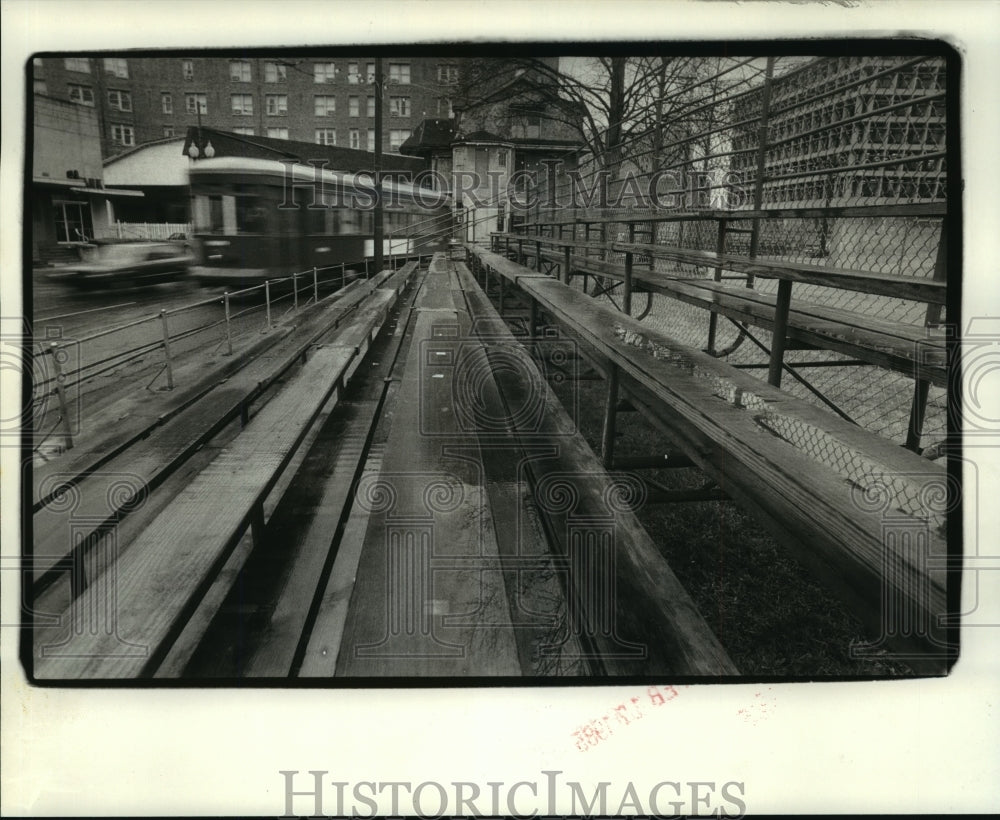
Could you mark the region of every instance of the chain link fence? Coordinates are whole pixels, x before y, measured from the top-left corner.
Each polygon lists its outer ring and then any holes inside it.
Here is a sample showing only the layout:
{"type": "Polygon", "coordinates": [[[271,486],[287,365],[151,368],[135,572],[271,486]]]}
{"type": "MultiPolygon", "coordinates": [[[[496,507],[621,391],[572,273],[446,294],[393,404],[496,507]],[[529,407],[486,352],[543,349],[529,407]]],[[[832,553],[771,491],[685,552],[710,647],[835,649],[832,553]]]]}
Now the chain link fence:
{"type": "MultiPolygon", "coordinates": [[[[554,172],[537,175],[533,208],[521,216],[527,230],[596,243],[584,253],[621,264],[625,256],[600,246],[629,241],[776,261],[927,279],[943,276],[943,257],[939,259],[946,194],[945,62],[937,57],[844,57],[807,59],[802,57],[690,59],[671,67],[674,84],[644,110],[649,122],[600,158],[582,151],[554,172]],[[765,217],[727,218],[724,232],[706,210],[731,213],[773,211],[765,217]]],[[[873,365],[835,363],[855,360],[831,351],[792,349],[784,357],[796,376],[783,380],[783,388],[806,400],[830,407],[867,429],[899,443],[906,441],[914,390],[913,377],[873,365]]],[[[916,301],[796,282],[791,307],[812,306],[910,327],[919,333],[946,320],[945,310],[916,301]]],[[[711,347],[708,311],[660,294],[636,293],[632,315],[646,314],[643,321],[688,345],[702,349],[711,347]]],[[[713,345],[732,364],[753,370],[766,367],[771,346],[771,332],[758,327],[743,327],[719,317],[713,345]]],[[[677,278],[712,279],[716,265],[634,256],[634,266],[677,278]]],[[[946,430],[946,390],[931,385],[920,443],[925,447],[944,438],[946,430]]],[[[779,280],[724,272],[723,284],[775,295],[779,280]]],[[[597,298],[621,301],[614,286],[597,298]]]]}

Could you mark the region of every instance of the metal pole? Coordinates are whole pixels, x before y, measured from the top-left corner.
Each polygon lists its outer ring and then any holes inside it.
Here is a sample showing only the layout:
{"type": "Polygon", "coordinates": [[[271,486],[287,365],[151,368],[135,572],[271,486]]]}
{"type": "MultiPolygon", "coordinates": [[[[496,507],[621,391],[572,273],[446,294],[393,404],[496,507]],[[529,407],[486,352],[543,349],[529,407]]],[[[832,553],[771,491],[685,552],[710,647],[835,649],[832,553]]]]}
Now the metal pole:
{"type": "Polygon", "coordinates": [[[633,258],[633,253],[630,251],[625,253],[625,262],[624,285],[622,304],[622,312],[630,316],[631,314],[632,290],[633,258]]]}
{"type": "Polygon", "coordinates": [[[72,449],[73,445],[73,441],[71,433],[71,426],[69,418],[68,406],[63,385],[65,378],[61,370],[59,359],[58,342],[51,342],[51,354],[55,376],[55,389],[59,403],[63,422],[65,443],[67,449],[72,449]]]}
{"type": "Polygon", "coordinates": [[[571,247],[568,243],[564,248],[563,280],[564,284],[569,284],[571,279],[570,268],[571,270],[571,247]]]}
{"type": "MultiPolygon", "coordinates": [[[[718,315],[713,309],[709,314],[709,323],[707,348],[708,352],[714,354],[716,345],[718,315]]],[[[719,256],[725,253],[727,223],[727,219],[720,219],[718,230],[716,250],[719,256]]],[[[714,281],[721,282],[723,269],[721,265],[715,267],[714,281]]]]}
{"type": "Polygon", "coordinates": [[[226,328],[227,348],[227,355],[233,355],[231,328],[230,299],[230,295],[227,290],[224,294],[224,304],[226,328]]]}
{"type": "Polygon", "coordinates": [[[162,326],[163,340],[163,344],[165,355],[167,378],[167,387],[172,390],[174,386],[172,367],[171,354],[169,342],[169,334],[167,316],[165,309],[161,309],[160,314],[162,326]]]}
{"type": "MultiPolygon", "coordinates": [[[[767,57],[765,76],[762,92],[762,105],[758,131],[758,145],[757,168],[753,201],[753,209],[758,212],[762,208],[766,161],[769,112],[775,59],[774,57],[767,57]]],[[[750,258],[756,258],[758,250],[761,221],[759,218],[752,220],[749,254],[750,258]]],[[[754,280],[753,274],[748,274],[747,279],[747,287],[752,287],[754,280]]]]}
{"type": "Polygon", "coordinates": [[[296,311],[298,310],[298,298],[297,277],[298,273],[293,273],[292,280],[293,278],[293,306],[296,311]]]}
{"type": "Polygon", "coordinates": [[[769,363],[768,382],[775,387],[780,387],[786,341],[792,282],[786,278],[779,281],[776,300],[771,355],[769,363]]]}
{"type": "Polygon", "coordinates": [[[340,288],[338,289],[342,289],[345,285],[346,281],[346,263],[342,262],[341,265],[340,288]]]}
{"type": "Polygon", "coordinates": [[[376,57],[375,62],[375,120],[374,124],[375,136],[374,166],[375,200],[373,247],[374,256],[373,260],[376,273],[381,272],[383,265],[383,222],[384,218],[382,188],[382,150],[383,128],[383,66],[381,57],[376,57]]]}
{"type": "Polygon", "coordinates": [[[313,276],[314,302],[318,302],[318,279],[317,268],[315,265],[313,268],[313,276]]]}
{"type": "Polygon", "coordinates": [[[266,329],[270,329],[271,325],[271,313],[270,290],[270,280],[266,280],[265,285],[266,313],[266,329]]]}
{"type": "Polygon", "coordinates": [[[602,433],[602,461],[605,469],[612,469],[614,454],[614,445],[618,396],[618,366],[613,364],[609,367],[605,410],[602,433]]]}

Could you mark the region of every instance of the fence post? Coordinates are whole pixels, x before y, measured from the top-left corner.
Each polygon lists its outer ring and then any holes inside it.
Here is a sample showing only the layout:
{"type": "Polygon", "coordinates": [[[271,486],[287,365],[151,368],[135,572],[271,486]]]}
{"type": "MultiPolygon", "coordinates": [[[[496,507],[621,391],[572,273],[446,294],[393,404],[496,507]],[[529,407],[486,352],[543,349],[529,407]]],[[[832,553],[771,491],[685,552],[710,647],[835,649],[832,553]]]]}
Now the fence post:
{"type": "Polygon", "coordinates": [[[292,276],[293,282],[293,306],[294,310],[298,311],[298,297],[297,278],[298,274],[294,272],[292,276]]]}
{"type": "Polygon", "coordinates": [[[624,280],[622,302],[622,312],[627,315],[631,315],[633,264],[633,253],[630,251],[625,254],[624,280]]]}
{"type": "Polygon", "coordinates": [[[270,280],[266,280],[265,285],[266,315],[266,329],[271,329],[271,313],[270,290],[270,280]]]}
{"type": "Polygon", "coordinates": [[[317,269],[315,265],[313,268],[314,301],[314,302],[318,302],[318,280],[317,269]]]}
{"type": "MultiPolygon", "coordinates": [[[[762,93],[761,112],[758,131],[758,147],[757,166],[753,202],[753,209],[758,212],[762,209],[767,147],[767,135],[771,93],[775,60],[773,56],[767,58],[764,83],[762,93]]],[[[749,254],[750,258],[756,258],[758,251],[761,222],[760,218],[753,218],[751,225],[751,233],[749,254]]],[[[747,287],[752,287],[755,279],[754,274],[747,274],[747,287]]]]}
{"type": "Polygon", "coordinates": [[[227,355],[232,355],[233,353],[231,330],[230,296],[227,290],[224,294],[224,305],[226,329],[227,347],[227,355]]]}
{"type": "Polygon", "coordinates": [[[69,415],[68,406],[63,385],[64,378],[59,361],[58,342],[51,342],[51,354],[55,376],[55,389],[59,403],[63,421],[66,449],[72,449],[73,445],[69,415]]]}
{"type": "Polygon", "coordinates": [[[171,354],[169,340],[169,334],[167,316],[165,309],[161,309],[160,314],[162,326],[163,338],[163,344],[165,355],[167,378],[167,386],[170,390],[174,389],[171,354]]]}
{"type": "Polygon", "coordinates": [[[769,363],[768,383],[776,387],[780,387],[782,373],[791,296],[792,282],[786,278],[779,281],[776,299],[771,351],[769,363]]]}

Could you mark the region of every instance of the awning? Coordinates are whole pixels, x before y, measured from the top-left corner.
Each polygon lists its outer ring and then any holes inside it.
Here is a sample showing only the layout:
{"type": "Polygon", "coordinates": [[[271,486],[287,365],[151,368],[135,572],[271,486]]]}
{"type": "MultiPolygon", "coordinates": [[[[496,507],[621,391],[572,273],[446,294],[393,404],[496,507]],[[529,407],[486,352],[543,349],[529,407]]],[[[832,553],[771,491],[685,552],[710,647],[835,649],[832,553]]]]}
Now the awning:
{"type": "Polygon", "coordinates": [[[94,195],[111,196],[121,196],[144,197],[144,193],[140,191],[135,191],[122,189],[94,188],[84,188],[79,191],[94,195]]]}

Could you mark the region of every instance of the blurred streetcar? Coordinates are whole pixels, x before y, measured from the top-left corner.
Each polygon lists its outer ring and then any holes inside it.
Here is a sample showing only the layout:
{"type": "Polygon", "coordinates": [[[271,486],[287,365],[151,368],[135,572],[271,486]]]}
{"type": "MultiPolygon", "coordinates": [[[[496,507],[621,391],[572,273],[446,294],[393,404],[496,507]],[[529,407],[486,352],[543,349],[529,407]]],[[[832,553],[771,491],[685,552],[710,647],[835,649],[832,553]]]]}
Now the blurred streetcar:
{"type": "MultiPolygon", "coordinates": [[[[342,265],[353,275],[363,271],[374,250],[373,237],[375,190],[372,174],[336,172],[292,162],[234,157],[222,157],[195,162],[189,170],[196,260],[190,271],[201,284],[225,286],[232,291],[318,268],[321,278],[330,278],[342,265]]],[[[384,180],[384,256],[417,256],[445,249],[451,236],[452,216],[450,195],[404,182],[384,180]]]]}

